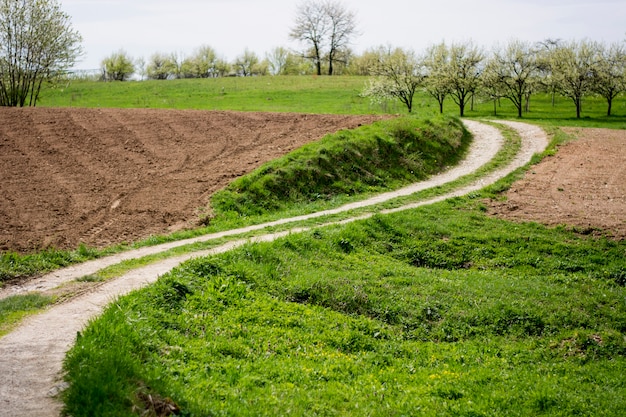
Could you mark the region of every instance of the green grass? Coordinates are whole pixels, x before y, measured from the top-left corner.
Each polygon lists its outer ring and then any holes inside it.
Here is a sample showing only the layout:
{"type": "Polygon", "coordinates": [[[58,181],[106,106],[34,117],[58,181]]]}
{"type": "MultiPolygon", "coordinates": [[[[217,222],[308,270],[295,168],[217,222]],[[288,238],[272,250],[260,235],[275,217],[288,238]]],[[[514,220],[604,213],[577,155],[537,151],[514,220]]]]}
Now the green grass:
{"type": "Polygon", "coordinates": [[[76,250],[68,251],[50,249],[35,253],[29,254],[21,254],[13,252],[0,252],[0,285],[4,282],[20,279],[55,270],[67,266],[119,252],[126,249],[126,246],[122,245],[101,250],[90,248],[82,244],[76,250]]]}
{"type": "Polygon", "coordinates": [[[29,294],[25,295],[21,295],[11,296],[0,300],[0,337],[9,332],[16,323],[19,323],[22,318],[33,312],[38,311],[54,302],[54,298],[37,294],[29,294]]]}
{"type": "Polygon", "coordinates": [[[381,122],[351,130],[345,130],[326,136],[320,141],[303,147],[283,157],[262,166],[253,172],[237,179],[224,189],[214,194],[211,199],[211,207],[217,215],[233,212],[241,216],[256,215],[314,203],[320,200],[334,200],[343,195],[351,196],[392,190],[422,180],[455,164],[461,159],[470,142],[470,136],[458,119],[445,118],[423,119],[405,117],[381,122]]]}
{"type": "Polygon", "coordinates": [[[433,206],[290,236],[272,243],[250,245],[223,255],[187,262],[162,278],[156,285],[118,300],[80,335],[65,364],[71,386],[66,394],[69,415],[125,415],[148,394],[161,399],[171,398],[187,415],[515,415],[620,415],[626,406],[623,372],[626,352],[625,243],[578,236],[562,228],[550,229],[534,224],[516,224],[486,217],[475,199],[456,199],[433,206]]]}
{"type": "MultiPolygon", "coordinates": [[[[380,106],[371,106],[369,100],[359,96],[367,80],[362,77],[311,77],[282,76],[278,77],[235,77],[204,79],[106,83],[91,81],[72,81],[53,89],[43,90],[38,105],[50,107],[98,107],[192,109],[215,110],[287,112],[353,114],[364,114],[384,111],[380,106]]],[[[394,110],[401,111],[399,107],[391,106],[394,110]]]]}
{"type": "MultiPolygon", "coordinates": [[[[250,77],[109,83],[77,80],[67,82],[55,88],[43,88],[39,105],[49,107],[72,107],[161,108],[219,110],[354,114],[384,113],[405,114],[407,109],[398,101],[392,101],[379,105],[374,105],[360,95],[369,78],[360,76],[314,77],[306,76],[250,77]]],[[[570,99],[557,95],[553,107],[551,94],[539,93],[531,97],[530,112],[525,112],[523,118],[528,121],[561,125],[626,128],[626,96],[621,95],[614,101],[612,117],[606,117],[606,100],[596,96],[584,97],[582,119],[575,119],[575,108],[570,99]]],[[[414,102],[414,112],[421,116],[432,116],[438,113],[437,102],[424,92],[417,92],[414,102]]],[[[477,96],[473,110],[468,106],[466,117],[494,117],[493,102],[477,96]]],[[[496,108],[496,118],[516,119],[516,108],[504,98],[496,108]]],[[[444,104],[445,115],[458,116],[458,108],[449,97],[444,104]]]]}

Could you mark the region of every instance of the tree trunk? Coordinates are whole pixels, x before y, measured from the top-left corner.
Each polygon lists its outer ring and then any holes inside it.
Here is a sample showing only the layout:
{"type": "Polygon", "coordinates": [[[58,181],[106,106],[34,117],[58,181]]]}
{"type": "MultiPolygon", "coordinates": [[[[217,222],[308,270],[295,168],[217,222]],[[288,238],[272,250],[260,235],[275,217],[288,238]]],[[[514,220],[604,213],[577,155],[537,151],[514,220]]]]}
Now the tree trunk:
{"type": "Polygon", "coordinates": [[[606,100],[608,101],[608,105],[607,116],[611,116],[612,108],[612,100],[613,99],[609,98],[606,100]]]}

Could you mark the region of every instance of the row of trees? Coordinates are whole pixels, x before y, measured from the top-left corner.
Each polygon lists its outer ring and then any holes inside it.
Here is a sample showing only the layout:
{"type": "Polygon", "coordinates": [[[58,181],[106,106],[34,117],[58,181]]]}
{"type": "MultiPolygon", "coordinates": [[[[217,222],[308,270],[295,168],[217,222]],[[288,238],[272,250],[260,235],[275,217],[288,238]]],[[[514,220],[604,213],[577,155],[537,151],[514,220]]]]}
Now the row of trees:
{"type": "Polygon", "coordinates": [[[357,34],[355,13],[336,0],[305,0],[298,5],[295,22],[289,33],[290,38],[301,43],[305,47],[302,51],[294,52],[281,47],[275,49],[266,55],[265,59],[260,59],[254,52],[247,50],[231,64],[218,57],[214,49],[207,46],[200,47],[191,57],[181,57],[177,54],[154,54],[147,63],[141,58],[135,61],[123,51],[119,51],[104,59],[101,65],[103,80],[125,80],[136,73],[143,79],[200,78],[228,75],[248,76],[253,75],[289,75],[313,73],[321,76],[325,69],[330,76],[345,69],[352,55],[349,46],[353,36],[357,34]]]}
{"type": "Polygon", "coordinates": [[[502,47],[495,48],[490,55],[470,42],[447,45],[443,43],[429,47],[421,56],[403,49],[381,48],[367,52],[361,59],[369,61],[368,67],[373,77],[363,94],[375,101],[390,99],[399,99],[411,113],[414,94],[421,88],[438,101],[442,113],[445,98],[450,97],[459,108],[460,116],[478,93],[494,101],[494,112],[498,101],[503,98],[511,101],[517,110],[518,116],[522,117],[524,110],[528,110],[531,95],[536,92],[547,91],[554,95],[558,93],[572,100],[576,108],[576,116],[580,117],[583,96],[597,94],[605,98],[608,104],[607,115],[611,115],[613,99],[626,90],[626,50],[621,42],[609,45],[588,40],[564,42],[559,40],[548,40],[535,44],[514,39],[502,47]]]}
{"type": "MultiPolygon", "coordinates": [[[[302,55],[283,47],[276,48],[261,58],[254,52],[247,49],[232,62],[220,57],[212,47],[206,45],[199,48],[190,56],[185,56],[175,53],[155,53],[147,61],[142,57],[135,59],[123,50],[118,51],[103,59],[100,70],[102,79],[106,81],[126,81],[134,78],[159,80],[189,78],[210,78],[228,76],[298,75],[315,74],[317,64],[302,55]]],[[[346,64],[339,66],[342,73],[346,73],[346,64]]]]}
{"type": "MultiPolygon", "coordinates": [[[[136,60],[123,51],[116,52],[102,61],[102,79],[126,81],[136,73],[142,78],[163,79],[197,77],[304,74],[322,74],[322,68],[327,69],[329,75],[344,73],[373,76],[363,94],[375,100],[399,99],[412,112],[414,94],[422,88],[437,100],[442,112],[445,99],[449,96],[459,106],[460,116],[478,93],[497,102],[504,97],[514,104],[520,117],[528,107],[531,94],[540,91],[563,94],[574,102],[577,116],[580,117],[582,98],[588,94],[599,94],[608,101],[607,115],[611,114],[613,99],[626,89],[626,55],[623,43],[610,45],[586,40],[565,42],[550,40],[536,44],[515,40],[488,53],[470,43],[432,45],[421,55],[409,50],[387,47],[374,48],[358,56],[354,55],[349,47],[352,36],[356,35],[355,15],[336,0],[306,0],[298,6],[295,23],[289,37],[302,43],[306,48],[296,53],[280,46],[261,59],[253,52],[247,50],[230,64],[208,46],[199,47],[189,58],[178,54],[154,54],[147,63],[143,58],[136,60]]],[[[0,0],[0,105],[9,106],[35,105],[42,83],[66,72],[81,54],[81,37],[71,26],[69,16],[62,12],[57,0],[0,0]]]]}
{"type": "MultiPolygon", "coordinates": [[[[605,98],[608,105],[607,114],[611,115],[613,99],[626,90],[626,49],[622,42],[609,45],[587,40],[567,42],[549,39],[535,44],[514,39],[507,44],[495,48],[489,53],[470,42],[431,45],[422,55],[402,48],[380,47],[368,50],[358,56],[347,50],[342,51],[343,61],[335,63],[335,73],[372,76],[363,94],[378,102],[391,99],[400,100],[411,113],[413,106],[413,98],[418,91],[425,91],[437,101],[442,113],[445,100],[450,97],[458,107],[461,117],[477,95],[494,101],[494,108],[501,99],[511,100],[520,118],[528,110],[531,94],[542,91],[562,95],[571,99],[575,105],[577,117],[580,117],[583,97],[590,94],[598,94],[605,98]]],[[[142,59],[134,60],[123,51],[116,52],[102,62],[102,79],[124,81],[136,73],[143,79],[202,78],[235,75],[239,76],[316,74],[319,70],[320,59],[313,59],[285,48],[276,48],[262,60],[254,53],[247,50],[232,63],[220,58],[213,48],[204,46],[197,49],[193,55],[185,57],[175,54],[154,54],[147,63],[142,59]]]]}
{"type": "Polygon", "coordinates": [[[268,60],[261,61],[255,53],[247,50],[231,64],[219,56],[215,50],[209,46],[201,46],[191,56],[185,57],[176,53],[154,53],[147,63],[143,58],[135,59],[123,50],[114,53],[103,60],[101,64],[101,76],[104,81],[126,81],[137,75],[142,79],[163,80],[185,78],[211,78],[232,75],[244,76],[276,74],[281,71],[271,72],[271,66],[268,60]]]}

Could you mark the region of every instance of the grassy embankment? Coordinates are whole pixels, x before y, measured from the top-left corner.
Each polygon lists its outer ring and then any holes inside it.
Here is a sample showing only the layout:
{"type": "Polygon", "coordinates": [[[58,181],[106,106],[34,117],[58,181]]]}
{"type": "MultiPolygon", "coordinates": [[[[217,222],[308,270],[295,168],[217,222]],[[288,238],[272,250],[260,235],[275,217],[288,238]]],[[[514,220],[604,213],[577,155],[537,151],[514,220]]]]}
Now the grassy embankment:
{"type": "MultiPolygon", "coordinates": [[[[444,415],[622,415],[626,407],[623,371],[626,367],[626,288],[626,243],[577,235],[565,228],[550,229],[534,224],[518,224],[486,217],[481,197],[496,197],[516,176],[511,176],[485,191],[431,206],[340,226],[325,227],[264,244],[249,245],[227,254],[189,262],[163,277],[156,285],[120,299],[80,335],[66,362],[71,387],[65,394],[70,415],[130,415],[134,404],[138,413],[153,406],[177,405],[184,415],[444,415]]],[[[605,119],[598,115],[579,123],[621,125],[623,117],[605,119]]],[[[273,199],[276,195],[261,191],[256,197],[273,199]]],[[[546,124],[562,124],[548,119],[546,124]]]]}
{"type": "MultiPolygon", "coordinates": [[[[265,165],[242,181],[235,182],[229,191],[222,192],[212,211],[211,225],[201,230],[180,234],[176,238],[187,237],[191,233],[199,234],[204,232],[230,229],[251,223],[261,223],[270,216],[280,218],[285,212],[299,214],[336,206],[345,200],[356,199],[362,194],[386,191],[417,181],[440,171],[443,167],[453,165],[463,154],[470,140],[458,120],[440,117],[431,120],[404,118],[384,121],[357,129],[328,135],[320,141],[298,150],[279,160],[265,165]],[[294,191],[304,189],[309,193],[297,195],[294,191]],[[267,207],[265,201],[271,201],[275,206],[267,207]],[[286,210],[281,215],[279,209],[286,210]]],[[[122,245],[103,251],[90,250],[82,245],[77,251],[69,252],[51,250],[29,255],[3,254],[0,266],[0,282],[30,275],[120,250],[122,245]]],[[[21,302],[19,296],[0,301],[0,334],[23,316],[31,312],[30,303],[21,302]]],[[[169,253],[126,262],[85,278],[91,281],[101,281],[126,270],[156,261],[169,253]]],[[[40,304],[51,301],[50,296],[40,299],[40,304]]],[[[155,238],[150,243],[166,240],[155,238]]],[[[197,245],[189,250],[206,247],[197,245]]],[[[219,240],[206,245],[217,245],[219,240]]]]}

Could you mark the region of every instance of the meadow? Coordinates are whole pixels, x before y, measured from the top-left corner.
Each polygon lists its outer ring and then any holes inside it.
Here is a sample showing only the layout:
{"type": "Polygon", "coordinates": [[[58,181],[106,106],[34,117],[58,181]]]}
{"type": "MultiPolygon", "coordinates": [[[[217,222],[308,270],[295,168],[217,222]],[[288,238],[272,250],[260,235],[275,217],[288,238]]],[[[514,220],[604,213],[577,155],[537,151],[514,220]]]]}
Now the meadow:
{"type": "MultiPolygon", "coordinates": [[[[387,416],[415,415],[434,416],[623,415],[626,409],[626,242],[581,235],[566,227],[549,228],[533,223],[514,223],[486,216],[485,199],[497,199],[522,174],[522,170],[481,191],[430,206],[342,225],[322,227],[267,243],[248,245],[225,254],[189,261],[162,277],[156,284],[115,301],[79,335],[64,364],[70,388],[64,393],[67,416],[165,415],[163,410],[185,416],[338,415],[387,416]]],[[[358,77],[283,77],[107,84],[79,81],[46,93],[42,106],[197,108],[210,110],[283,111],[321,113],[404,113],[394,102],[375,107],[358,95],[366,79],[358,77]]],[[[582,120],[575,119],[573,104],[560,97],[553,108],[550,95],[536,95],[524,120],[544,125],[555,136],[549,154],[566,138],[557,128],[564,125],[626,128],[626,104],[622,97],[614,106],[615,117],[605,117],[605,102],[592,96],[585,101],[582,120]]],[[[268,212],[238,217],[238,222],[257,221],[303,210],[301,201],[275,203],[275,194],[294,195],[304,186],[286,181],[283,189],[255,193],[255,206],[272,208],[268,212]]],[[[435,101],[420,94],[414,118],[438,119],[435,101]]],[[[493,102],[477,102],[469,117],[493,117],[493,102]]],[[[497,117],[514,119],[515,111],[503,99],[497,117]]],[[[452,102],[445,103],[448,117],[457,111],[452,102]]],[[[271,184],[251,177],[243,183],[271,184]]],[[[229,211],[239,201],[231,197],[229,211]]]]}
{"type": "MultiPolygon", "coordinates": [[[[380,104],[372,104],[368,98],[361,97],[361,93],[369,81],[369,77],[359,76],[319,77],[314,76],[230,77],[224,78],[129,82],[111,82],[107,83],[81,80],[73,80],[44,88],[39,106],[52,107],[172,108],[183,109],[287,112],[345,114],[406,114],[406,108],[398,101],[391,101],[380,104]]],[[[584,97],[581,120],[575,118],[575,107],[570,99],[556,95],[553,103],[552,94],[538,93],[531,96],[530,111],[524,113],[524,119],[540,123],[556,119],[559,125],[578,125],[626,128],[626,99],[623,94],[613,101],[613,117],[606,117],[607,104],[603,98],[595,96],[584,97]]],[[[517,118],[516,110],[508,100],[502,99],[494,106],[492,101],[477,94],[473,107],[468,105],[466,117],[517,118]]],[[[424,92],[417,92],[414,102],[414,113],[420,116],[431,116],[439,113],[436,101],[424,92]]],[[[444,114],[458,116],[458,106],[448,97],[444,105],[444,114]]]]}

